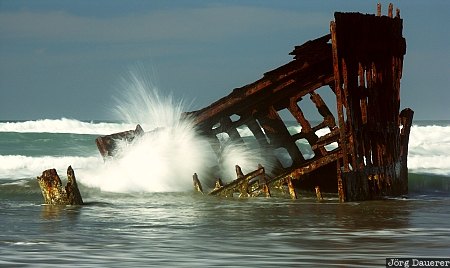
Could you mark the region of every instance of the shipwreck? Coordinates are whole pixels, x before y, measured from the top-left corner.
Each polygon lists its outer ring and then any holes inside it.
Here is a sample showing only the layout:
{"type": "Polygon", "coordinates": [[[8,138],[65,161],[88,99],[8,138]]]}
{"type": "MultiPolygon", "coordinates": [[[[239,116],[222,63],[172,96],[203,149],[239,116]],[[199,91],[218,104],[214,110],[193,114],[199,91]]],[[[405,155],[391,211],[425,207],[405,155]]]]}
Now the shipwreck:
{"type": "MultiPolygon", "coordinates": [[[[245,127],[251,131],[259,146],[274,153],[275,158],[280,149],[290,158],[287,165],[279,161],[273,175],[267,175],[263,166],[247,174],[243,174],[240,167],[236,166],[236,179],[226,185],[217,179],[216,187],[207,194],[225,196],[255,196],[260,195],[271,196],[273,191],[284,188],[292,198],[297,198],[298,189],[316,192],[318,200],[322,198],[322,192],[336,192],[341,202],[376,199],[386,196],[400,196],[408,194],[408,175],[407,164],[408,144],[413,112],[409,107],[400,112],[400,81],[402,76],[403,58],[406,52],[406,42],[402,34],[403,23],[398,8],[394,16],[392,3],[388,8],[387,16],[381,14],[381,7],[379,3],[376,15],[369,14],[336,12],[330,24],[330,33],[295,47],[291,54],[294,60],[264,74],[262,78],[250,84],[233,90],[230,94],[202,109],[186,113],[194,118],[198,130],[212,141],[212,148],[217,148],[219,134],[225,134],[235,143],[246,144],[237,129],[245,127]],[[306,101],[312,103],[322,120],[310,120],[306,117],[302,104],[306,101]],[[302,129],[299,133],[292,134],[288,131],[283,116],[287,112],[302,129]],[[309,147],[312,154],[305,154],[299,147],[300,143],[309,147]],[[325,89],[334,96],[331,101],[321,96],[325,89]]],[[[112,157],[116,140],[130,141],[145,133],[139,125],[133,130],[99,137],[95,140],[102,157],[112,157]]],[[[204,192],[197,174],[193,174],[194,187],[200,192],[204,192]]]]}

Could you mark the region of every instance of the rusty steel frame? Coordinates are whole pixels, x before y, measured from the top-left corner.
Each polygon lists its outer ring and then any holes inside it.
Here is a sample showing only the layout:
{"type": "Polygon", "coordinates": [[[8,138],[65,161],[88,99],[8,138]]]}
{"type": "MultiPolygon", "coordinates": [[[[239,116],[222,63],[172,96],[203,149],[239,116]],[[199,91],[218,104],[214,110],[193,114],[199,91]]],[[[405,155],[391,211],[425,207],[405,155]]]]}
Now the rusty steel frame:
{"type": "MultiPolygon", "coordinates": [[[[328,190],[333,184],[341,201],[364,200],[379,198],[386,195],[400,196],[407,193],[407,168],[406,161],[409,132],[413,114],[412,110],[406,109],[399,114],[400,100],[400,81],[402,73],[403,56],[406,52],[406,43],[402,35],[402,20],[398,9],[394,18],[392,3],[388,9],[388,16],[381,16],[381,4],[377,8],[377,15],[365,15],[358,13],[335,13],[335,21],[330,22],[330,34],[308,42],[293,51],[294,60],[287,64],[265,74],[263,78],[249,85],[236,89],[229,95],[201,110],[191,113],[194,117],[197,125],[204,135],[215,137],[220,133],[227,133],[233,142],[244,143],[236,129],[247,126],[254,135],[261,147],[274,149],[284,148],[292,159],[292,166],[281,168],[278,175],[267,180],[267,185],[288,185],[292,198],[296,198],[295,188],[301,188],[305,183],[305,175],[315,172],[315,177],[327,176],[322,170],[331,165],[335,167],[335,176],[327,181],[314,183],[315,178],[307,178],[314,181],[306,184],[311,189],[314,185],[328,190]],[[308,94],[323,119],[319,124],[314,125],[306,119],[302,109],[297,103],[308,94]],[[322,98],[315,90],[327,85],[331,87],[336,96],[337,122],[322,98]],[[301,127],[301,132],[293,135],[289,133],[279,113],[282,109],[287,109],[293,116],[301,127]],[[314,153],[314,157],[308,160],[304,157],[296,144],[299,139],[306,139],[314,153]],[[319,138],[316,131],[327,127],[330,133],[319,138]],[[338,148],[328,151],[325,146],[334,142],[338,142],[338,148]],[[235,121],[231,119],[236,115],[240,118],[235,121]]],[[[239,192],[241,196],[249,190],[244,190],[252,176],[259,169],[245,176],[239,175],[235,181],[214,190],[210,194],[216,195],[223,192],[239,192]]]]}
{"type": "MultiPolygon", "coordinates": [[[[236,166],[237,179],[225,185],[219,180],[210,195],[232,196],[235,192],[241,196],[270,195],[273,189],[285,187],[292,198],[297,198],[296,189],[315,190],[319,199],[324,191],[338,192],[340,201],[366,200],[379,198],[383,196],[397,196],[407,194],[408,190],[407,158],[409,134],[412,122],[413,110],[407,109],[400,112],[400,80],[402,75],[403,59],[406,52],[406,42],[402,35],[402,20],[398,9],[394,18],[392,3],[388,9],[388,16],[381,16],[381,5],[377,5],[377,15],[335,12],[335,21],[330,22],[330,33],[295,48],[290,54],[295,57],[292,61],[267,73],[259,80],[243,87],[234,89],[229,95],[200,110],[185,114],[193,118],[197,128],[201,134],[211,138],[212,148],[219,154],[220,144],[219,136],[224,133],[235,143],[245,145],[243,138],[239,135],[238,128],[248,127],[260,147],[273,153],[280,149],[286,151],[292,161],[289,166],[283,166],[279,160],[273,174],[269,177],[262,166],[246,175],[236,166]],[[308,96],[322,118],[318,123],[308,120],[299,102],[308,96]],[[299,133],[290,135],[280,111],[288,111],[302,129],[299,133]],[[335,96],[336,119],[317,89],[328,87],[335,96]],[[314,153],[313,157],[303,155],[296,142],[306,140],[314,153]],[[328,134],[319,137],[317,130],[328,129],[328,134]],[[332,143],[337,144],[337,148],[329,149],[332,143]]],[[[132,139],[143,131],[139,128],[132,131],[97,138],[98,148],[104,157],[111,155],[115,140],[119,138],[132,139]]],[[[195,173],[193,179],[196,190],[203,192],[199,177],[195,173]]]]}

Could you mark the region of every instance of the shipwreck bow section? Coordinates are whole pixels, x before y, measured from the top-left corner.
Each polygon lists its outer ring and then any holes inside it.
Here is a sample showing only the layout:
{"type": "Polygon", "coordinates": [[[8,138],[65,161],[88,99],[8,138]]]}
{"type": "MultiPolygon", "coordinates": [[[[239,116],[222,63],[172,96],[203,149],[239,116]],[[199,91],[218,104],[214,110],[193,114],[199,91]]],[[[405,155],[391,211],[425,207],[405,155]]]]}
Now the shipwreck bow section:
{"type": "MultiPolygon", "coordinates": [[[[270,150],[276,157],[281,151],[290,157],[287,161],[280,161],[274,178],[270,178],[266,185],[293,184],[297,188],[314,189],[316,185],[325,190],[338,192],[341,201],[365,200],[379,198],[383,196],[400,196],[408,193],[407,156],[409,135],[413,114],[413,110],[407,109],[400,112],[400,81],[402,74],[403,58],[406,52],[406,42],[402,35],[402,20],[398,9],[393,17],[393,6],[389,5],[388,16],[381,16],[381,8],[379,4],[377,15],[366,15],[358,13],[335,13],[335,20],[331,22],[329,34],[296,47],[290,54],[294,56],[294,60],[265,74],[260,80],[241,88],[234,89],[232,93],[203,109],[191,113],[202,134],[216,139],[213,148],[219,144],[217,137],[224,134],[237,143],[245,143],[237,129],[246,127],[251,131],[260,147],[270,150]],[[302,106],[307,97],[312,102],[323,120],[316,122],[306,119],[302,106]],[[293,134],[289,133],[283,118],[289,113],[301,127],[301,132],[293,134]],[[329,106],[318,92],[325,89],[331,90],[336,97],[329,106]]],[[[238,184],[231,183],[220,187],[232,189],[238,184]]],[[[223,192],[216,189],[212,193],[223,192]]]]}

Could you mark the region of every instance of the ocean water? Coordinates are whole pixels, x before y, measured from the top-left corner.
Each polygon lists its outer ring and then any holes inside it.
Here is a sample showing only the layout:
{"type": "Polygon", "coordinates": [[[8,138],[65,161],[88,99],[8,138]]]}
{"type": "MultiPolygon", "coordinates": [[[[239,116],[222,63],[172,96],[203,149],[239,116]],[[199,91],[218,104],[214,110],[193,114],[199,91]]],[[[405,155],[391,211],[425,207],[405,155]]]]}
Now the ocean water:
{"type": "MultiPolygon", "coordinates": [[[[318,203],[312,195],[304,194],[297,200],[278,198],[227,199],[200,195],[192,191],[192,169],[215,164],[207,161],[210,153],[198,154],[194,152],[206,145],[186,132],[181,137],[169,130],[158,137],[152,137],[138,146],[152,150],[140,151],[125,144],[119,161],[103,161],[95,146],[95,137],[135,128],[135,124],[112,122],[87,122],[64,118],[17,122],[0,121],[0,267],[225,267],[383,267],[387,257],[450,257],[450,121],[415,121],[411,132],[408,158],[410,193],[406,198],[340,204],[334,194],[325,194],[325,200],[318,203]],[[45,169],[56,168],[63,180],[68,164],[73,166],[86,206],[45,206],[36,179],[45,169]],[[178,149],[163,150],[175,143],[178,149]]],[[[258,160],[229,149],[231,158],[250,162],[258,160]]],[[[186,128],[178,123],[177,128],[186,128]]]]}
{"type": "MultiPolygon", "coordinates": [[[[110,122],[90,122],[64,118],[26,121],[0,121],[0,267],[277,267],[383,267],[387,258],[412,257],[450,257],[450,121],[429,121],[415,122],[411,131],[408,160],[410,194],[405,198],[374,201],[339,203],[336,194],[324,194],[324,200],[319,202],[309,193],[301,193],[298,201],[287,198],[219,198],[193,192],[192,175],[197,173],[205,189],[212,186],[216,176],[227,182],[235,178],[235,165],[239,164],[245,173],[252,171],[261,163],[269,174],[274,160],[263,152],[253,147],[249,129],[239,129],[240,134],[249,146],[248,150],[227,141],[226,135],[219,135],[222,145],[219,156],[214,153],[207,139],[198,135],[191,120],[181,118],[182,111],[190,110],[183,102],[174,100],[173,96],[164,96],[138,72],[131,72],[123,84],[122,95],[116,99],[115,113],[118,121],[110,122]],[[64,182],[66,170],[70,164],[74,170],[85,206],[57,206],[45,205],[36,178],[46,169],[55,168],[64,182]],[[131,143],[119,144],[114,158],[104,161],[97,150],[94,139],[99,136],[134,129],[137,122],[147,131],[158,129],[131,143]]],[[[300,127],[286,121],[292,134],[300,131],[300,127]]],[[[302,144],[298,144],[304,156],[313,153],[302,144]]],[[[317,135],[326,135],[326,130],[319,130],[317,135]]],[[[283,152],[276,156],[283,162],[283,152]]]]}

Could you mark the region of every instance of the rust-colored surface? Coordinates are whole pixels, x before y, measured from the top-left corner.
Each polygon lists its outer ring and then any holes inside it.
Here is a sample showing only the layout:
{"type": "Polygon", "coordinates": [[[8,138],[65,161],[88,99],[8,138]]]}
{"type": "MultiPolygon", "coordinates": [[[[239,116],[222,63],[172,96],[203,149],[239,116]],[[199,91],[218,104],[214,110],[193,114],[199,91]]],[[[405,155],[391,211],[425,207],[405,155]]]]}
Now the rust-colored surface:
{"type": "MultiPolygon", "coordinates": [[[[243,143],[236,129],[248,126],[261,147],[273,150],[284,149],[292,161],[291,166],[279,166],[276,176],[268,180],[269,187],[286,185],[292,198],[297,198],[296,188],[305,188],[312,191],[333,188],[341,201],[366,200],[388,195],[396,196],[407,194],[407,167],[406,162],[408,139],[413,113],[409,108],[400,113],[400,81],[402,73],[403,56],[406,52],[406,43],[402,35],[402,20],[398,9],[394,18],[391,4],[388,9],[388,16],[382,16],[380,4],[376,15],[365,15],[358,13],[335,13],[335,21],[331,21],[329,34],[296,47],[292,53],[294,60],[266,74],[259,80],[244,87],[235,89],[232,93],[201,110],[191,113],[203,134],[213,138],[224,132],[235,142],[243,143]],[[322,118],[318,123],[306,118],[301,105],[304,98],[309,98],[322,118]],[[301,127],[301,132],[291,135],[287,129],[280,113],[288,111],[301,127]],[[336,102],[328,106],[317,90],[324,87],[333,92],[336,102]],[[299,141],[306,141],[314,152],[313,157],[303,154],[299,148],[299,141]],[[328,130],[327,135],[319,136],[317,130],[328,130]],[[334,117],[329,108],[336,109],[334,117]],[[337,146],[329,148],[334,142],[337,146]],[[329,171],[334,168],[333,176],[329,171]],[[237,116],[239,120],[231,120],[237,116]]],[[[239,175],[236,180],[213,191],[209,194],[237,192],[242,196],[249,195],[241,190],[247,187],[244,177],[255,175],[251,173],[245,176],[239,175]]]]}
{"type": "Polygon", "coordinates": [[[43,171],[42,175],[37,178],[41,191],[43,195],[45,204],[56,205],[82,205],[83,201],[81,195],[79,191],[74,172],[71,166],[68,166],[67,173],[68,181],[65,187],[63,187],[61,180],[57,173],[55,169],[51,169],[43,171]]]}
{"type": "Polygon", "coordinates": [[[77,184],[75,174],[71,166],[69,166],[67,170],[67,180],[68,180],[66,185],[65,188],[64,187],[67,197],[68,203],[72,205],[82,205],[83,203],[82,197],[77,184]]]}
{"type": "Polygon", "coordinates": [[[96,139],[96,143],[99,151],[103,158],[111,157],[114,156],[115,151],[117,147],[117,141],[122,140],[129,142],[133,141],[135,138],[140,136],[144,134],[144,131],[140,125],[138,123],[135,130],[131,130],[113,134],[104,136],[101,136],[96,139]]]}
{"type": "Polygon", "coordinates": [[[267,192],[268,188],[266,182],[265,172],[264,167],[260,166],[254,171],[245,175],[242,172],[240,167],[236,164],[236,169],[237,179],[225,185],[221,182],[217,183],[215,189],[208,194],[221,196],[226,197],[232,197],[235,193],[239,193],[239,197],[243,197],[258,196],[263,194],[270,197],[270,192],[267,192]]]}
{"type": "Polygon", "coordinates": [[[404,187],[407,183],[407,174],[401,173],[402,166],[406,167],[405,159],[401,159],[401,151],[406,142],[400,138],[400,127],[409,132],[410,124],[405,124],[411,120],[413,113],[404,113],[404,117],[400,117],[400,81],[402,73],[403,57],[406,52],[406,43],[402,35],[402,20],[399,16],[399,10],[396,17],[392,17],[393,6],[389,5],[388,16],[363,15],[358,13],[335,13],[335,22],[331,23],[334,74],[340,134],[340,144],[346,144],[343,149],[341,169],[343,186],[345,190],[342,199],[347,200],[359,200],[370,199],[386,195],[398,196],[408,192],[404,187]]]}
{"type": "MultiPolygon", "coordinates": [[[[402,21],[398,8],[394,18],[392,3],[388,8],[388,16],[381,16],[381,5],[377,5],[377,15],[335,12],[335,20],[330,23],[330,33],[296,47],[290,54],[294,56],[292,61],[265,74],[261,79],[243,87],[234,89],[229,95],[200,110],[186,113],[192,116],[200,133],[210,138],[212,147],[219,155],[220,143],[218,136],[227,136],[233,142],[246,147],[245,139],[240,136],[238,129],[248,128],[265,154],[272,154],[277,161],[270,177],[262,166],[247,174],[243,174],[240,167],[236,166],[237,179],[225,185],[219,179],[210,195],[237,196],[243,197],[260,195],[271,196],[274,189],[285,188],[292,198],[298,198],[297,189],[320,192],[337,192],[340,201],[366,200],[379,198],[383,196],[399,196],[407,193],[407,162],[408,142],[413,113],[410,109],[400,110],[400,82],[403,66],[403,58],[406,52],[406,42],[402,35],[402,21]],[[286,113],[301,129],[300,133],[291,134],[287,128],[286,113]],[[308,102],[317,112],[318,118],[308,118],[305,107],[308,102]],[[280,150],[286,153],[289,161],[278,158],[277,154],[280,150]],[[323,97],[324,92],[332,96],[332,100],[323,97]],[[310,148],[305,153],[304,147],[310,148]]],[[[101,154],[105,157],[113,155],[116,139],[130,140],[144,132],[139,128],[135,130],[97,138],[97,144],[101,154]]],[[[197,190],[203,192],[199,178],[195,174],[193,178],[197,190]]]]}

